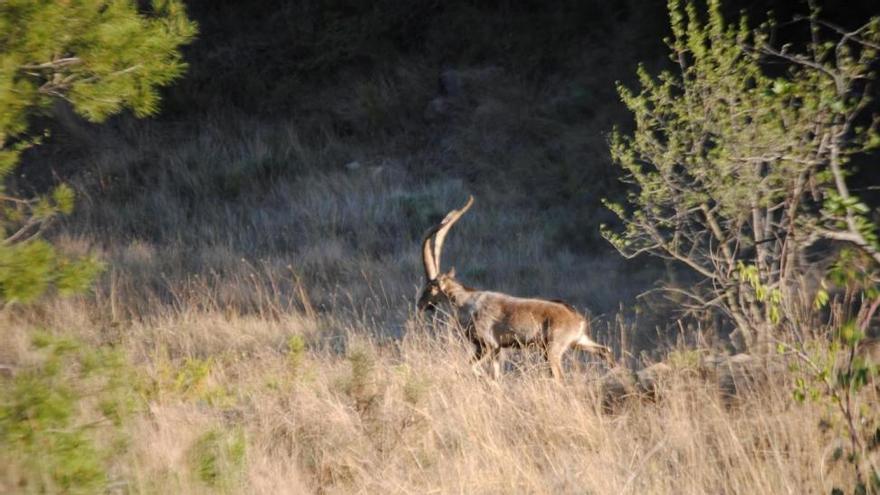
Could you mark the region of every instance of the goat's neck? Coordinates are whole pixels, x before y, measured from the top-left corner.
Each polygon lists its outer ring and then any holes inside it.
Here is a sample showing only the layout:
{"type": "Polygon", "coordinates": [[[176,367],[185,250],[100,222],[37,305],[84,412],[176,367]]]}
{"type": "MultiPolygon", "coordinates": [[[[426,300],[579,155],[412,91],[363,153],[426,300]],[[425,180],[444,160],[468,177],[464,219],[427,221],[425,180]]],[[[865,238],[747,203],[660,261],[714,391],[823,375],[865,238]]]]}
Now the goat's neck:
{"type": "Polygon", "coordinates": [[[449,284],[445,291],[453,305],[457,307],[462,307],[469,304],[475,296],[476,290],[465,286],[457,281],[452,280],[449,284]]]}

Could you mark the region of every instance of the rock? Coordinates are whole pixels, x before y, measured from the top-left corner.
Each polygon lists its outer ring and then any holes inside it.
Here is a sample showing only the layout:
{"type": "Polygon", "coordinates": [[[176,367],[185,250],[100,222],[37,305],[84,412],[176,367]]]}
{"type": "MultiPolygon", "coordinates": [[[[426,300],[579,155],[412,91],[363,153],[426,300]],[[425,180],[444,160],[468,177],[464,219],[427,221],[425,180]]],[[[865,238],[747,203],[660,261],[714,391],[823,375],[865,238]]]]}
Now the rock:
{"type": "Polygon", "coordinates": [[[653,364],[635,373],[627,367],[619,366],[609,371],[601,380],[601,389],[603,409],[607,413],[612,413],[617,410],[627,401],[631,399],[657,401],[663,383],[673,372],[673,368],[667,364],[662,362],[653,364]]]}
{"type": "Polygon", "coordinates": [[[634,378],[631,372],[628,368],[621,366],[612,369],[602,377],[600,384],[603,410],[607,413],[612,413],[617,410],[630,398],[637,395],[634,378]]]}
{"type": "Polygon", "coordinates": [[[741,398],[747,394],[769,386],[771,381],[785,376],[786,367],[784,362],[771,356],[764,359],[759,359],[747,354],[741,353],[730,357],[718,366],[718,386],[724,398],[729,400],[741,398]]]}
{"type": "MultiPolygon", "coordinates": [[[[707,354],[702,356],[698,365],[689,367],[674,367],[664,362],[655,363],[635,372],[623,366],[610,370],[600,381],[603,410],[607,413],[615,413],[628,401],[633,399],[648,402],[653,402],[662,399],[662,393],[668,389],[672,378],[683,378],[702,381],[712,388],[716,386],[726,407],[736,407],[745,398],[756,392],[759,394],[779,380],[785,380],[788,375],[785,359],[773,355],[759,358],[743,353],[731,356],[722,354],[707,354]]],[[[877,344],[877,357],[880,358],[880,340],[877,344]]],[[[868,353],[870,349],[866,348],[863,352],[868,353]]]]}
{"type": "Polygon", "coordinates": [[[647,399],[654,400],[658,398],[660,386],[663,381],[668,379],[673,370],[668,364],[660,362],[647,367],[641,370],[636,373],[636,382],[639,392],[644,395],[647,399]]]}

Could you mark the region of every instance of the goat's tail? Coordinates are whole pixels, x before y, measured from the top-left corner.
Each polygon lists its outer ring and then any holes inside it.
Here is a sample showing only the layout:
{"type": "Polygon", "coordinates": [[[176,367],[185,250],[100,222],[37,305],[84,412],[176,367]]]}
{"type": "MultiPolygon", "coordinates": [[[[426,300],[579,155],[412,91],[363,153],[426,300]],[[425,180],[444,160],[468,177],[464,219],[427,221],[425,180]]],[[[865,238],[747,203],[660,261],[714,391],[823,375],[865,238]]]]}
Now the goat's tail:
{"type": "Polygon", "coordinates": [[[613,352],[609,347],[599,344],[591,339],[587,333],[588,324],[585,320],[581,325],[581,334],[574,344],[578,348],[592,354],[598,355],[605,359],[609,364],[614,365],[615,363],[613,352]]]}

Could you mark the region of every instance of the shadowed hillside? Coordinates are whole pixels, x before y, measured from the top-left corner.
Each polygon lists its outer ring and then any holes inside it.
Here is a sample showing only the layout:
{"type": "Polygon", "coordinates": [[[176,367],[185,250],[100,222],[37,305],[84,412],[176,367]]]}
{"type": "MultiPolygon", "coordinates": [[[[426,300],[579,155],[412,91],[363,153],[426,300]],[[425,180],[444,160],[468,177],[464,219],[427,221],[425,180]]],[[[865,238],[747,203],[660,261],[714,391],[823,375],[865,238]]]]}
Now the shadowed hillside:
{"type": "MultiPolygon", "coordinates": [[[[790,355],[760,359],[728,357],[730,324],[723,318],[683,318],[679,299],[642,294],[667,279],[687,288],[692,276],[675,263],[645,257],[626,261],[600,235],[598,225],[618,220],[600,201],[624,198],[628,190],[609,154],[611,129],[633,130],[632,115],[620,101],[615,82],[635,88],[639,62],[652,74],[670,65],[662,39],[670,34],[666,1],[598,1],[261,1],[191,1],[186,7],[199,26],[199,38],[184,50],[190,69],[174,86],[164,89],[161,113],[144,121],[122,114],[101,125],[88,124],[61,103],[45,118],[51,134],[46,143],[27,152],[12,189],[31,193],[65,180],[77,191],[76,210],[50,229],[47,236],[70,252],[95,252],[108,265],[90,293],[0,312],[6,345],[0,347],[0,386],[8,374],[24,404],[67,411],[77,424],[96,425],[94,457],[107,467],[107,493],[517,493],[815,493],[854,486],[821,402],[793,403],[795,361],[790,355]],[[539,353],[510,351],[500,382],[471,374],[470,347],[455,324],[425,317],[413,308],[424,277],[419,250],[423,233],[472,194],[477,202],[447,238],[442,268],[455,267],[462,283],[519,295],[564,299],[592,318],[595,339],[614,348],[622,366],[611,367],[575,353],[567,358],[568,382],[551,382],[539,353]],[[634,370],[663,360],[662,375],[646,380],[634,370]]],[[[827,2],[824,16],[849,27],[880,13],[874,1],[827,2]]],[[[768,0],[726,5],[731,16],[744,9],[757,22],[770,9],[783,20],[805,8],[768,0]]],[[[29,462],[0,454],[0,493],[31,470],[29,462]]],[[[877,182],[869,157],[855,175],[867,187],[877,182]]],[[[779,26],[778,37],[803,45],[802,32],[779,26]]],[[[866,404],[876,404],[876,390],[868,386],[866,404]]]]}
{"type": "Polygon", "coordinates": [[[651,284],[657,273],[622,261],[598,235],[597,223],[612,220],[599,199],[620,189],[606,151],[607,130],[627,118],[615,95],[614,80],[632,78],[635,62],[657,60],[663,10],[571,2],[551,8],[539,5],[479,6],[424,2],[405,10],[393,1],[370,6],[322,4],[303,9],[246,9],[214,3],[190,7],[201,24],[201,39],[188,49],[191,68],[187,78],[167,93],[164,113],[150,123],[122,117],[102,127],[87,126],[61,108],[53,145],[36,149],[25,170],[50,163],[57,175],[69,176],[83,192],[77,212],[64,229],[68,236],[88,239],[105,249],[116,270],[127,270],[130,250],[153,253],[133,266],[141,274],[133,298],[146,300],[140,290],[165,301],[170,287],[198,274],[240,274],[242,261],[265,264],[270,272],[296,272],[326,306],[344,290],[359,296],[366,288],[364,277],[383,282],[395,304],[411,298],[420,279],[417,242],[424,229],[470,192],[477,196],[479,206],[450,243],[448,258],[471,283],[526,294],[552,294],[599,312],[609,311],[651,284]],[[624,28],[635,23],[650,26],[645,31],[624,28]]]}
{"type": "MultiPolygon", "coordinates": [[[[255,3],[193,2],[188,7],[200,26],[200,38],[185,51],[191,68],[184,80],[166,91],[163,113],[154,121],[140,122],[123,116],[102,127],[89,127],[63,110],[50,146],[37,147],[26,161],[27,187],[40,187],[43,177],[69,177],[83,192],[77,212],[65,230],[70,236],[91,238],[116,258],[133,241],[149,245],[168,266],[142,267],[152,273],[165,273],[163,281],[143,286],[155,288],[179,278],[222,268],[211,263],[247,258],[293,269],[325,290],[357,283],[359,268],[339,279],[301,256],[321,243],[336,245],[345,256],[379,262],[381,277],[400,275],[392,298],[409,297],[418,279],[415,242],[426,226],[471,192],[478,196],[474,232],[462,231],[451,244],[450,259],[473,284],[525,293],[553,294],[605,314],[650,286],[666,269],[647,259],[625,263],[598,234],[598,224],[615,221],[599,200],[624,193],[608,154],[607,137],[611,127],[631,125],[614,87],[616,80],[632,85],[639,61],[651,69],[665,65],[662,41],[668,30],[664,3],[631,1],[610,6],[605,2],[405,2],[387,0],[366,5],[358,2],[255,3]],[[321,225],[307,225],[290,210],[312,208],[321,225]],[[371,196],[377,207],[366,219],[357,195],[371,196]],[[329,184],[320,199],[305,203],[316,182],[329,184]],[[407,265],[385,266],[380,259],[410,260],[407,265]],[[334,211],[337,218],[323,218],[321,207],[334,211]]],[[[831,20],[864,19],[871,8],[867,3],[827,11],[831,20]]],[[[752,2],[744,7],[758,17],[771,8],[783,16],[791,11],[787,4],[752,2]]]]}

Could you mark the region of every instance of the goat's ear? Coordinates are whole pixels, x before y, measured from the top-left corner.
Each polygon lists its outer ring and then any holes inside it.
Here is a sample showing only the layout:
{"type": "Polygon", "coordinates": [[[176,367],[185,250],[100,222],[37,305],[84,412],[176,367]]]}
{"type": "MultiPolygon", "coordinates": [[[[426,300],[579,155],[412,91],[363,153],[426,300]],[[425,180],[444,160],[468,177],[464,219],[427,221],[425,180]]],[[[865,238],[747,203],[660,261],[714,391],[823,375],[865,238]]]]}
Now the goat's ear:
{"type": "Polygon", "coordinates": [[[452,267],[447,273],[447,274],[450,278],[454,278],[456,274],[455,267],[452,267]]]}

